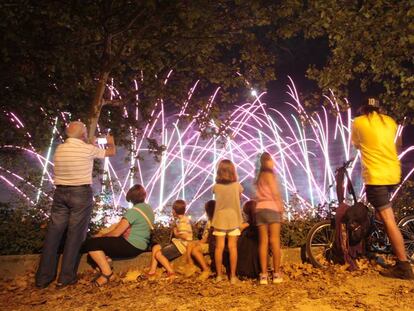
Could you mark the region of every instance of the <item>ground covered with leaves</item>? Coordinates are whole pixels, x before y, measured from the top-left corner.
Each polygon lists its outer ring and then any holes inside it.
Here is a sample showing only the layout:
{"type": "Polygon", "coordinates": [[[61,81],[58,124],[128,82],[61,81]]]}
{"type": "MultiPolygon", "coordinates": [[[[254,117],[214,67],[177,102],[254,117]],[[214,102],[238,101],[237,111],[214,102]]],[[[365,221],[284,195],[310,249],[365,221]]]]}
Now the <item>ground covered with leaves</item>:
{"type": "Polygon", "coordinates": [[[117,275],[115,280],[101,288],[95,288],[90,285],[93,272],[82,274],[78,284],[58,290],[53,284],[46,289],[39,290],[34,287],[32,274],[7,281],[3,280],[0,285],[0,310],[136,310],[282,310],[391,310],[412,310],[414,303],[414,281],[396,280],[383,277],[379,274],[380,267],[366,262],[359,262],[360,270],[351,273],[339,266],[332,267],[327,270],[315,269],[307,264],[295,264],[284,266],[285,282],[273,285],[258,285],[255,281],[245,280],[235,285],[225,282],[216,283],[211,279],[199,282],[196,277],[188,278],[180,276],[173,281],[167,280],[161,270],[156,278],[152,280],[145,279],[141,271],[131,271],[123,275],[117,275]]]}

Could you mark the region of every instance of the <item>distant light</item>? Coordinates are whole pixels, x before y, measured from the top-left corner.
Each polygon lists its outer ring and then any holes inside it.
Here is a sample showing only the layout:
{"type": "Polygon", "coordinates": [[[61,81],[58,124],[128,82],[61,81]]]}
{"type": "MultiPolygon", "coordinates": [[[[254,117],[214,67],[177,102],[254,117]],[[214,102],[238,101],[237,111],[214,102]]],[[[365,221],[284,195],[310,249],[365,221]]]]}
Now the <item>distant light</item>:
{"type": "Polygon", "coordinates": [[[256,90],[252,89],[254,90],[251,90],[251,95],[253,96],[257,96],[258,95],[256,90]]]}

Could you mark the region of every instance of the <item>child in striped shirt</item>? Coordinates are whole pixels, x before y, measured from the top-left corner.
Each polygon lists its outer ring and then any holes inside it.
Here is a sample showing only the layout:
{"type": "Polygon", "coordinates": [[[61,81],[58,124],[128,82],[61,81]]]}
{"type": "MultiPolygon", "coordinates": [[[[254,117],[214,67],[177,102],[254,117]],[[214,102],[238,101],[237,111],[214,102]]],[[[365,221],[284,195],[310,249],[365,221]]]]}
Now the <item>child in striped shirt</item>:
{"type": "Polygon", "coordinates": [[[167,271],[167,275],[169,279],[175,278],[175,272],[170,262],[171,261],[179,257],[186,252],[188,241],[192,241],[193,237],[192,227],[189,218],[185,215],[186,207],[186,202],[183,200],[177,200],[173,203],[172,212],[173,216],[176,221],[173,227],[172,232],[174,237],[170,244],[162,248],[159,244],[154,245],[152,249],[152,258],[149,273],[148,271],[148,276],[155,276],[156,268],[159,262],[167,271]]]}

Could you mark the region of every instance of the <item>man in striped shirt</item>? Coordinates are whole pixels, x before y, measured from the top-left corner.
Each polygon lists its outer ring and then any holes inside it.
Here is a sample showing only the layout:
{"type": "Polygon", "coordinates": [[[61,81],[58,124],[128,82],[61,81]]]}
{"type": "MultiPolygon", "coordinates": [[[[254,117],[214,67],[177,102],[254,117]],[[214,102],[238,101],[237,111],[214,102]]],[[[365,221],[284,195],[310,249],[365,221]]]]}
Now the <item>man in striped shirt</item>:
{"type": "Polygon", "coordinates": [[[62,288],[68,285],[75,284],[77,280],[77,268],[79,260],[79,252],[81,245],[85,238],[93,206],[92,177],[93,162],[95,158],[101,159],[115,155],[116,151],[113,135],[107,135],[107,149],[101,149],[87,142],[87,130],[84,123],[76,121],[70,123],[66,129],[67,138],[64,143],[57,147],[54,157],[54,183],[56,187],[54,195],[50,219],[41,257],[35,279],[36,287],[45,288],[55,279],[57,272],[58,250],[63,234],[67,231],[61,267],[57,282],[57,288],[62,288]]]}

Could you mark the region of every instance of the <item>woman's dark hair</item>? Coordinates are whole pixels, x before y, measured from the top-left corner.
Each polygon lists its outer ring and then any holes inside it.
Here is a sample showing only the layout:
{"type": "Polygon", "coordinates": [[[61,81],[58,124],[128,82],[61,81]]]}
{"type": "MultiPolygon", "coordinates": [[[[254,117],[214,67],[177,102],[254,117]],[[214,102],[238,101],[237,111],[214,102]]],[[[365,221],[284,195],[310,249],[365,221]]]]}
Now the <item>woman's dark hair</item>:
{"type": "Polygon", "coordinates": [[[131,187],[128,191],[126,195],[126,199],[129,203],[130,202],[135,205],[136,204],[143,203],[145,200],[146,196],[146,192],[145,188],[142,185],[136,184],[135,185],[131,187]]]}
{"type": "Polygon", "coordinates": [[[246,215],[248,219],[248,223],[253,226],[256,222],[255,216],[256,208],[256,201],[254,200],[250,200],[246,202],[245,202],[243,206],[243,211],[245,215],[246,215]]]}
{"type": "Polygon", "coordinates": [[[205,203],[205,211],[208,218],[208,220],[212,220],[214,214],[216,201],[214,200],[210,200],[205,203]]]}

